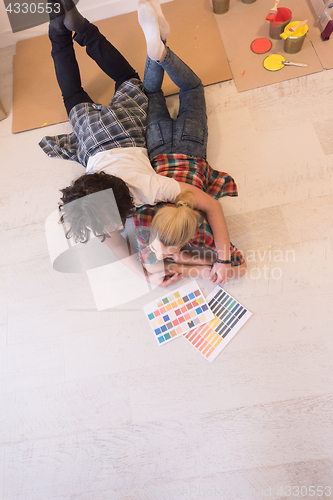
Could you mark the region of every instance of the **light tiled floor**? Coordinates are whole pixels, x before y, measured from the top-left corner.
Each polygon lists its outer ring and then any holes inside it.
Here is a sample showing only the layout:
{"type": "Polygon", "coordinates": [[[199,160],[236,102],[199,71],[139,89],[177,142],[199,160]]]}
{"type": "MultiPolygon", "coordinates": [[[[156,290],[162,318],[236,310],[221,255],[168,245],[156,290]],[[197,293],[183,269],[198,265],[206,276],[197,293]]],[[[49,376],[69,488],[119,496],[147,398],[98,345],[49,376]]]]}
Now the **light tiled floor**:
{"type": "MultiPolygon", "coordinates": [[[[210,131],[208,159],[214,168],[229,172],[238,183],[240,197],[222,201],[233,242],[243,250],[248,260],[248,275],[244,280],[227,284],[226,289],[253,311],[253,316],[211,366],[182,338],[159,348],[146,322],[141,306],[160,294],[160,290],[120,308],[97,312],[87,276],[55,273],[50,265],[44,229],[45,218],[58,206],[59,190],[84,171],[80,165],[50,159],[37,147],[41,136],[70,130],[68,123],[12,136],[10,116],[0,123],[1,163],[0,233],[1,237],[0,288],[0,500],[112,500],[145,498],[149,500],[218,498],[233,499],[290,498],[288,485],[293,498],[319,498],[321,489],[310,492],[309,486],[333,486],[332,282],[333,156],[331,131],[333,127],[333,71],[325,72],[238,94],[232,81],[206,87],[210,131]]],[[[7,111],[11,109],[13,46],[0,51],[0,97],[7,111]]],[[[210,283],[199,280],[204,292],[210,291],[210,283]]]]}

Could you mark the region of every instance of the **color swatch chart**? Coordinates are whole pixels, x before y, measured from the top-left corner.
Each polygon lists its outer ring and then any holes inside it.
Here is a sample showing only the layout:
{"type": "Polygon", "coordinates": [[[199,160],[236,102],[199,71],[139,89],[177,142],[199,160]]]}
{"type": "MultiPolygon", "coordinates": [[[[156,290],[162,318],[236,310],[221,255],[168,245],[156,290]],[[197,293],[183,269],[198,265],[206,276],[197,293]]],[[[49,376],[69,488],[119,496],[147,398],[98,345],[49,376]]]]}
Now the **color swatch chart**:
{"type": "Polygon", "coordinates": [[[235,335],[244,324],[250,317],[253,314],[243,306],[229,294],[218,286],[206,297],[208,304],[215,316],[212,320],[190,332],[187,333],[183,336],[211,363],[216,357],[235,335]]]}
{"type": "Polygon", "coordinates": [[[144,311],[148,318],[151,327],[154,332],[157,341],[160,345],[176,338],[185,333],[201,326],[214,318],[214,315],[210,309],[196,281],[193,281],[171,293],[144,306],[144,311]]]}

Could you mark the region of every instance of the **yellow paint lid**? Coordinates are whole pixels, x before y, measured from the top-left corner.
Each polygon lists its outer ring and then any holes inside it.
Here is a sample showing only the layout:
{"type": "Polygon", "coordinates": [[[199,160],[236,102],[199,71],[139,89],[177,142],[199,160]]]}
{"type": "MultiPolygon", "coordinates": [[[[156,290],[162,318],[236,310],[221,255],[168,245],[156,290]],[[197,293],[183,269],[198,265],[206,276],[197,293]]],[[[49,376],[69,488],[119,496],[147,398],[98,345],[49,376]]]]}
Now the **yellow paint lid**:
{"type": "Polygon", "coordinates": [[[284,66],[283,61],[285,61],[285,59],[282,55],[276,54],[271,54],[264,59],[263,64],[264,68],[270,71],[276,71],[282,69],[284,66]]]}

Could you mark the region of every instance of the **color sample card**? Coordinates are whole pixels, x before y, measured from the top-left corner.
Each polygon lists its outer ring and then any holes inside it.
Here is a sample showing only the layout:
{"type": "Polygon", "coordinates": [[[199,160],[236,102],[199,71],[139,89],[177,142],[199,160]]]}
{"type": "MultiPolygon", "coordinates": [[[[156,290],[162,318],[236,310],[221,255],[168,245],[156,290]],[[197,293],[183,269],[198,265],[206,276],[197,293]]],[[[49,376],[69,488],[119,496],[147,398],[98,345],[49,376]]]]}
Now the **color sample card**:
{"type": "Polygon", "coordinates": [[[211,363],[230,341],[249,318],[253,314],[219,286],[217,286],[207,297],[208,304],[215,316],[209,323],[201,326],[183,336],[211,363]]]}
{"type": "Polygon", "coordinates": [[[203,325],[213,319],[214,315],[210,309],[196,281],[192,281],[177,290],[166,295],[144,306],[144,311],[147,316],[152,329],[159,345],[167,342],[203,325]]]}

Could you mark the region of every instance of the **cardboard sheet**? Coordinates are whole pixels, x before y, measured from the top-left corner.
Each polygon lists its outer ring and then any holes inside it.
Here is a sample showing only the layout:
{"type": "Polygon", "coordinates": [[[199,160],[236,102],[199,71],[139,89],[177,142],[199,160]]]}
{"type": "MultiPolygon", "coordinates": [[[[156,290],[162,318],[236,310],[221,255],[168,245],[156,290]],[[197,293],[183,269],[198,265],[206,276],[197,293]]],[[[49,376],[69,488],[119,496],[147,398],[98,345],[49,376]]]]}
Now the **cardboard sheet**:
{"type": "Polygon", "coordinates": [[[306,4],[309,12],[309,17],[306,18],[309,19],[308,26],[309,24],[309,37],[319,59],[324,70],[325,69],[333,69],[333,34],[331,35],[329,40],[325,41],[321,40],[321,33],[319,28],[316,22],[316,17],[311,8],[306,4]]]}
{"type": "MultiPolygon", "coordinates": [[[[324,56],[328,51],[323,44],[330,44],[331,41],[321,42],[319,29],[315,25],[314,16],[305,0],[289,0],[280,2],[278,7],[287,7],[293,12],[292,21],[309,19],[309,31],[300,52],[296,54],[285,54],[284,49],[284,40],[273,40],[269,38],[269,22],[264,19],[275,2],[271,0],[258,0],[252,4],[244,4],[238,0],[230,0],[230,7],[228,12],[222,15],[215,15],[236,85],[239,92],[283,81],[324,70],[320,58],[320,48],[324,56]],[[289,61],[305,63],[308,67],[302,68],[289,66],[277,71],[267,71],[262,64],[265,57],[274,53],[281,54],[289,61]],[[272,41],[272,48],[267,54],[254,54],[250,48],[251,42],[258,37],[266,37],[272,41]]],[[[333,65],[333,50],[328,58],[333,65]]]]}
{"type": "MultiPolygon", "coordinates": [[[[13,124],[12,133],[24,131],[66,121],[67,117],[55,76],[52,59],[50,54],[51,46],[47,35],[18,42],[14,63],[13,124]]],[[[174,0],[163,5],[163,10],[171,28],[168,44],[200,77],[205,85],[232,79],[232,76],[221,38],[209,0],[174,0]]],[[[137,20],[137,12],[102,20],[96,23],[100,30],[123,54],[143,78],[146,53],[146,41],[137,20]]],[[[75,49],[80,68],[83,87],[96,103],[108,104],[114,92],[114,84],[85,53],[85,49],[75,44],[75,49]]],[[[166,76],[163,88],[166,96],[179,92],[177,88],[166,76]]]]}

